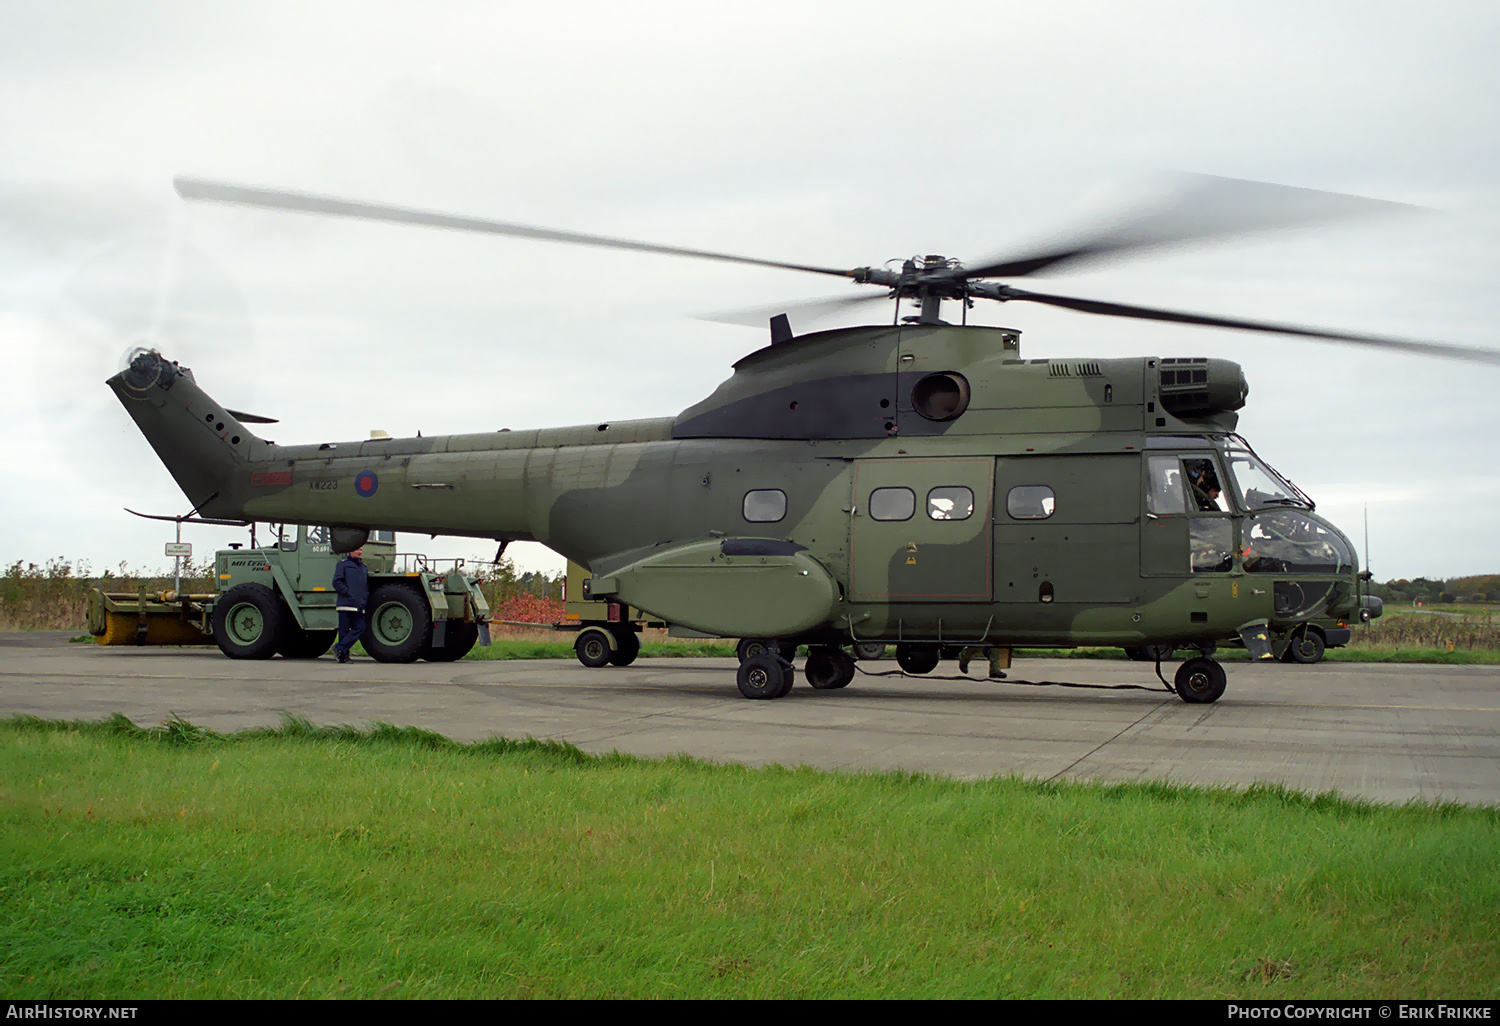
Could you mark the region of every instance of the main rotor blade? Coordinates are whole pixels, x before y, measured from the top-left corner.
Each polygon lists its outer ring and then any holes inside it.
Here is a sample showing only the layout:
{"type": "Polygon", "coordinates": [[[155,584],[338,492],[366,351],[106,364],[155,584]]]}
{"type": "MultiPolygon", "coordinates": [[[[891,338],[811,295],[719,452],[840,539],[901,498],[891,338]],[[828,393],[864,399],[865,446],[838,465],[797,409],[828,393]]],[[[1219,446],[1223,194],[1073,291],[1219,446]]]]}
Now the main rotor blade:
{"type": "Polygon", "coordinates": [[[1500,365],[1500,351],[1479,347],[1332,331],[1300,326],[1222,317],[1062,296],[1001,286],[999,291],[1001,299],[1032,301],[1092,314],[1207,326],[1303,337],[1332,342],[1366,346],[1394,351],[1500,365]]]}
{"type": "Polygon", "coordinates": [[[994,258],[955,272],[955,278],[1025,277],[1070,265],[1081,265],[1139,250],[1281,228],[1422,209],[1410,205],[1312,189],[1204,175],[1191,175],[1161,207],[1120,222],[1116,226],[1075,240],[1056,248],[1005,258],[994,258]]]}
{"type": "Polygon", "coordinates": [[[790,321],[813,320],[838,314],[867,301],[889,299],[886,292],[877,293],[871,292],[856,295],[759,306],[699,315],[701,320],[760,328],[765,328],[770,319],[779,314],[786,314],[790,321]]]}
{"type": "Polygon", "coordinates": [[[179,176],[173,179],[177,192],[185,199],[239,204],[266,208],[478,232],[548,241],[705,259],[847,277],[853,276],[850,270],[798,264],[533,226],[437,213],[388,205],[360,202],[297,192],[237,186],[179,176]]]}

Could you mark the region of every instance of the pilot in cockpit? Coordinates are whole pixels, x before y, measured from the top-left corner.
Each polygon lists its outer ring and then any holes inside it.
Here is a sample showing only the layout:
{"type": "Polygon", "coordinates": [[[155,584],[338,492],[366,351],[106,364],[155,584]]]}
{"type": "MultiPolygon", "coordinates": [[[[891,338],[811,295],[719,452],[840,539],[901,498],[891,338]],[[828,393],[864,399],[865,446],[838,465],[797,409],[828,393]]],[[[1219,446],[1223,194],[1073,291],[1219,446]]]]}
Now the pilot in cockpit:
{"type": "Polygon", "coordinates": [[[1225,512],[1223,505],[1220,501],[1221,488],[1212,464],[1205,459],[1195,461],[1185,461],[1185,466],[1188,472],[1192,497],[1199,511],[1225,512]]]}

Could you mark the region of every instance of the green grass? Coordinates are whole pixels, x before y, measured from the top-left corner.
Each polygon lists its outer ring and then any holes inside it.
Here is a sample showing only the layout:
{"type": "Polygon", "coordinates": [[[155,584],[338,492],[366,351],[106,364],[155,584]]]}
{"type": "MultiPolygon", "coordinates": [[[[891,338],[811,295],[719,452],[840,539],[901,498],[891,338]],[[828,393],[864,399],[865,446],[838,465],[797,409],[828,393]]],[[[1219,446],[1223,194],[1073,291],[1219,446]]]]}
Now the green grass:
{"type": "Polygon", "coordinates": [[[586,755],[566,744],[497,740],[464,746],[413,728],[315,728],[302,721],[225,738],[177,720],[144,732],[119,716],[99,724],[0,721],[0,988],[9,998],[574,997],[1494,997],[1500,976],[1500,810],[1446,805],[1379,806],[1261,786],[1246,790],[949,780],[905,773],[854,774],[586,755]]]}

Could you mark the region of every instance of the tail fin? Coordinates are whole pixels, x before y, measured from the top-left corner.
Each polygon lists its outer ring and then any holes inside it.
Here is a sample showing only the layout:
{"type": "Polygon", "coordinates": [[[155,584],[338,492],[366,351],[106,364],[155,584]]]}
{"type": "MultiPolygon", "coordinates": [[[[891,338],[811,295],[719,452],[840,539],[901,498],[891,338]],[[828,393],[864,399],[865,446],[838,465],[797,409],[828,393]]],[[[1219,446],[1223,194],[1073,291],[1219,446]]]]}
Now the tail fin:
{"type": "MultiPolygon", "coordinates": [[[[241,498],[232,484],[242,480],[254,450],[272,445],[249,431],[242,422],[197,386],[190,370],[168,360],[156,351],[142,349],[133,354],[128,367],[107,381],[197,512],[207,516],[234,517],[240,515],[241,498]]],[[[255,458],[264,459],[264,453],[254,452],[255,458]]]]}

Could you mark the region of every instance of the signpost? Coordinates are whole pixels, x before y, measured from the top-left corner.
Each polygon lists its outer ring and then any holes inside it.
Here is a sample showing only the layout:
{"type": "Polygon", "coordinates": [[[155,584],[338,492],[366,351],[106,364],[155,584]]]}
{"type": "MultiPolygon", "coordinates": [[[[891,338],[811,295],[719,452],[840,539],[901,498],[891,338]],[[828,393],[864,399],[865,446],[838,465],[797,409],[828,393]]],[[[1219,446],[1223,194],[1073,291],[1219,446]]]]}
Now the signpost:
{"type": "Polygon", "coordinates": [[[165,555],[174,557],[174,592],[180,592],[181,588],[180,579],[181,561],[185,558],[190,558],[192,553],[192,544],[181,542],[181,521],[179,520],[176,526],[177,541],[166,543],[165,548],[165,555]]]}

